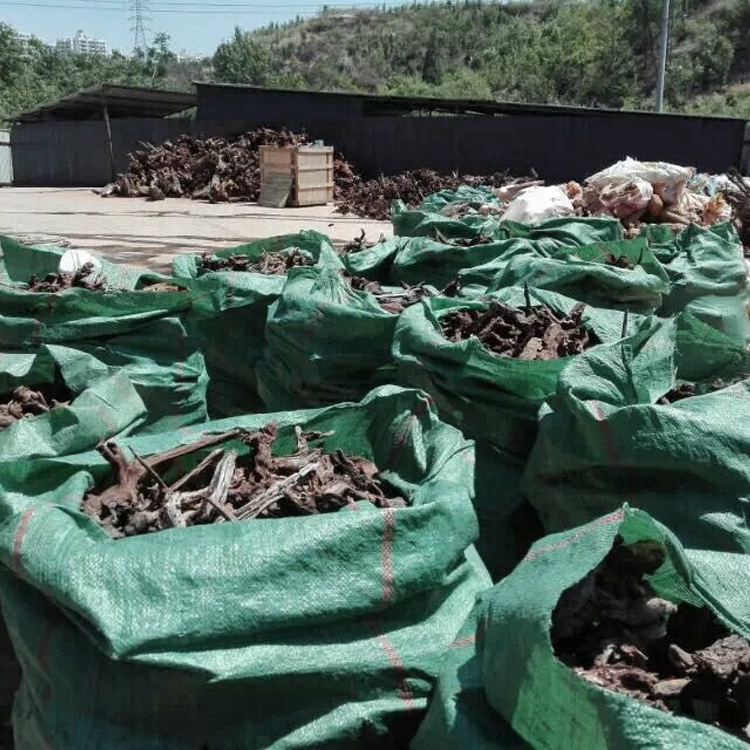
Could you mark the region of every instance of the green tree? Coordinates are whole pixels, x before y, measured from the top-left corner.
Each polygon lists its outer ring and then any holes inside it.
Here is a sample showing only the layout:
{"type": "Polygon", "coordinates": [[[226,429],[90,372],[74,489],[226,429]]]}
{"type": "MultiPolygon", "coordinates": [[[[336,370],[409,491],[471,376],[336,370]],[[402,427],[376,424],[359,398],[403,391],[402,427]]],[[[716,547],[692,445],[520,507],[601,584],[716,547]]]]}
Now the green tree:
{"type": "Polygon", "coordinates": [[[239,27],[235,27],[233,39],[219,45],[213,57],[214,74],[217,81],[229,83],[241,83],[265,86],[275,83],[270,58],[265,48],[255,41],[249,33],[242,31],[239,27]]]}
{"type": "Polygon", "coordinates": [[[422,79],[425,83],[436,85],[440,83],[442,78],[442,74],[440,60],[440,50],[437,37],[437,33],[433,28],[424,56],[422,67],[422,79]]]}

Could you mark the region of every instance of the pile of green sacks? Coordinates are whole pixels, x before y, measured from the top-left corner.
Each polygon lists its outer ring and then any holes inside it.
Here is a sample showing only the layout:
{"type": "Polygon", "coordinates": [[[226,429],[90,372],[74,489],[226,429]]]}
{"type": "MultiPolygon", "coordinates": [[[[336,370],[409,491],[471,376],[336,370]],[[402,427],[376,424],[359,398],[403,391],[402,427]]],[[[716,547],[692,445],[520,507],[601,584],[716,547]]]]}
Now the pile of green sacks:
{"type": "Polygon", "coordinates": [[[548,638],[552,612],[562,593],[587,575],[606,555],[616,538],[661,540],[668,557],[651,581],[661,597],[710,608],[734,633],[750,636],[750,610],[743,605],[749,544],[743,504],[750,493],[744,407],[750,396],[748,281],[740,245],[732,226],[689,227],[677,235],[655,224],[628,241],[618,220],[563,218],[528,226],[500,220],[500,202],[487,188],[463,188],[428,197],[418,209],[394,205],[394,236],[356,251],[339,253],[326,236],[307,230],[221,250],[217,257],[301,253],[309,263],[280,275],[238,271],[203,271],[203,252],[177,257],[168,276],[100,262],[107,290],[34,294],[23,288],[31,276],[56,272],[63,249],[0,239],[0,399],[19,385],[53,388],[71,402],[0,431],[0,608],[24,675],[12,712],[16,747],[251,748],[285,747],[554,748],[739,747],[739,740],[711,726],[670,715],[585,682],[555,658],[548,638]],[[279,426],[278,452],[293,450],[295,426],[321,433],[323,447],[371,459],[409,507],[382,511],[365,502],[337,514],[199,526],[113,541],[79,508],[86,491],[111,479],[111,469],[95,447],[111,438],[143,457],[231,427],[256,429],[273,421],[279,426]],[[575,357],[527,362],[493,355],[476,339],[452,343],[441,334],[440,317],[459,309],[487,310],[494,301],[510,306],[545,305],[562,317],[583,302],[583,322],[598,343],[575,357]],[[352,288],[351,276],[377,282],[389,293],[405,284],[425,286],[426,296],[397,315],[382,309],[372,293],[352,288]],[[169,284],[170,291],[147,291],[153,283],[169,284]]]}
{"type": "MultiPolygon", "coordinates": [[[[210,415],[215,418],[237,415],[263,410],[263,404],[259,395],[255,369],[263,354],[265,321],[268,308],[280,296],[287,276],[247,271],[203,271],[201,265],[204,256],[196,254],[183,254],[173,261],[171,274],[182,283],[189,282],[198,293],[186,317],[186,325],[198,341],[210,375],[208,398],[210,415]]],[[[221,250],[215,253],[205,253],[205,257],[226,258],[239,256],[256,262],[264,253],[300,254],[312,263],[337,267],[342,265],[328,237],[313,231],[303,231],[298,233],[273,237],[221,250]]]]}
{"type": "Polygon", "coordinates": [[[157,274],[101,261],[101,276],[106,280],[107,289],[103,291],[74,288],[57,293],[28,291],[25,287],[32,276],[42,277],[57,272],[64,249],[49,246],[27,247],[9,238],[1,237],[2,262],[0,269],[0,351],[11,353],[30,353],[44,343],[65,346],[90,355],[115,372],[124,372],[147,408],[145,424],[140,428],[158,432],[205,421],[208,375],[198,341],[187,330],[185,315],[191,305],[194,293],[186,287],[177,291],[148,291],[147,285],[170,280],[157,274]]]}

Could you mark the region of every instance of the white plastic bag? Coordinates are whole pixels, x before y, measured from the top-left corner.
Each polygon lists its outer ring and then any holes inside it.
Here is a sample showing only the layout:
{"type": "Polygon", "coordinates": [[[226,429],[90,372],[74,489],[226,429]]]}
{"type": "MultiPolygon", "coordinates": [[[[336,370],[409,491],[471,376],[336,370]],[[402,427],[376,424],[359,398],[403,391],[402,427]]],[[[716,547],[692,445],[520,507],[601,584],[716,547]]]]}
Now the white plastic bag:
{"type": "Polygon", "coordinates": [[[575,211],[572,203],[563,189],[558,186],[537,186],[526,189],[510,202],[501,219],[521,223],[530,224],[553,218],[569,216],[574,215],[575,211]]]}
{"type": "Polygon", "coordinates": [[[58,273],[68,273],[73,274],[77,272],[87,264],[93,265],[93,271],[98,272],[101,268],[101,262],[96,256],[85,250],[79,249],[69,249],[62,254],[58,266],[58,273]]]}
{"type": "Polygon", "coordinates": [[[667,204],[673,204],[677,202],[682,194],[688,181],[694,176],[696,170],[691,167],[684,167],[664,162],[642,162],[629,157],[587,178],[586,183],[602,190],[616,187],[624,183],[639,179],[649,183],[652,187],[654,192],[667,204]]]}

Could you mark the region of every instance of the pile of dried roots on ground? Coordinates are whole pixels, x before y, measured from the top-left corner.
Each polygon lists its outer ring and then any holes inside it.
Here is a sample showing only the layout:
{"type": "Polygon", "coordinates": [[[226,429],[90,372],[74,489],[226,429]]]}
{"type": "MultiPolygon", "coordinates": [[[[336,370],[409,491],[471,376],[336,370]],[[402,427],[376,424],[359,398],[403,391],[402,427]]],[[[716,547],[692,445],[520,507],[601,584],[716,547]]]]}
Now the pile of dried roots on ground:
{"type": "Polygon", "coordinates": [[[284,130],[276,131],[266,128],[260,128],[231,139],[220,137],[201,137],[182,135],[158,145],[143,144],[143,149],[132,152],[128,171],[102,190],[102,196],[142,197],[157,201],[169,197],[179,198],[184,197],[213,202],[256,201],[260,193],[260,172],[259,149],[261,145],[290,146],[307,143],[307,137],[284,130]]]}
{"type": "Polygon", "coordinates": [[[1,398],[0,409],[0,430],[7,428],[24,418],[41,415],[47,413],[52,409],[65,405],[69,402],[63,393],[64,389],[60,387],[36,390],[23,386],[19,386],[13,390],[9,397],[1,398]],[[60,401],[50,395],[49,390],[53,390],[60,401]]]}
{"type": "Polygon", "coordinates": [[[510,180],[505,172],[480,176],[452,174],[442,174],[430,169],[420,169],[389,176],[382,176],[368,181],[357,177],[345,180],[339,177],[339,170],[335,172],[337,210],[341,213],[355,215],[378,220],[388,220],[391,216],[391,205],[393,201],[400,200],[410,207],[416,207],[430,195],[445,189],[454,190],[463,185],[474,187],[482,186],[501,187],[510,180]]]}
{"type": "MultiPolygon", "coordinates": [[[[140,197],[152,200],[183,197],[214,202],[255,202],[260,194],[260,145],[283,146],[303,145],[310,142],[306,135],[260,127],[231,139],[219,137],[178,136],[159,145],[144,144],[130,155],[129,170],[101,191],[102,196],[140,197]]],[[[389,220],[392,200],[400,199],[410,206],[416,206],[430,194],[446,188],[454,189],[461,185],[486,185],[500,187],[508,181],[504,174],[480,176],[445,175],[426,169],[405,172],[394,176],[364,180],[342,154],[336,154],[334,166],[335,201],[339,211],[373,219],[389,220]]]]}
{"type": "Polygon", "coordinates": [[[274,253],[264,252],[256,259],[246,255],[236,254],[225,257],[204,254],[200,260],[199,274],[217,271],[253,272],[268,275],[284,275],[292,268],[301,266],[312,265],[313,260],[298,250],[292,250],[288,252],[278,252],[274,253]]]}
{"type": "Polygon", "coordinates": [[[466,340],[474,336],[492,353],[498,356],[516,358],[524,360],[549,360],[578,354],[599,342],[595,334],[582,323],[582,316],[586,305],[578,303],[567,316],[558,315],[545,305],[533,306],[529,300],[526,308],[514,308],[497,301],[490,302],[486,310],[468,308],[451,311],[440,318],[443,335],[450,341],[457,342],[466,340]]]}
{"type": "Polygon", "coordinates": [[[257,431],[234,429],[205,437],[187,446],[181,446],[144,458],[112,441],[100,445],[100,451],[115,473],[115,483],[89,492],[83,501],[82,509],[96,520],[112,538],[120,538],[186,526],[267,518],[278,518],[334,512],[366,500],[379,508],[398,508],[407,506],[405,500],[393,493],[388,485],[379,479],[377,467],[369,460],[337,450],[328,451],[309,445],[331,435],[295,429],[297,446],[293,453],[283,456],[272,454],[279,433],[276,424],[272,422],[257,431]],[[175,472],[173,464],[187,456],[195,457],[193,469],[175,472]],[[238,440],[249,452],[218,446],[238,440]],[[211,449],[200,461],[196,455],[211,449]]]}
{"type": "Polygon", "coordinates": [[[564,592],[553,613],[551,639],[557,657],[585,680],[602,688],[629,696],[660,710],[693,718],[720,728],[748,741],[750,733],[750,644],[745,638],[733,634],[706,608],[699,608],[683,603],[678,606],[659,596],[645,577],[654,573],[665,561],[664,546],[657,540],[648,540],[627,544],[619,537],[605,559],[581,581],[564,592]]]}

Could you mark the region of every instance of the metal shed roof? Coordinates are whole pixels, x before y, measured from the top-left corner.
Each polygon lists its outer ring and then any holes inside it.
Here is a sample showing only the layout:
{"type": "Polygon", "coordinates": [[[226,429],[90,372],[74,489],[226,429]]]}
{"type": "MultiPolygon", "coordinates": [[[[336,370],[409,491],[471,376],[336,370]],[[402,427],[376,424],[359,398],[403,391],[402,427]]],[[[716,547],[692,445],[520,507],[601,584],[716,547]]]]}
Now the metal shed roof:
{"type": "Polygon", "coordinates": [[[511,115],[517,114],[586,116],[617,117],[624,115],[669,118],[736,120],[741,118],[727,116],[693,115],[678,113],[656,113],[651,111],[623,110],[600,107],[586,107],[574,105],[558,105],[465,99],[447,99],[430,97],[382,95],[346,92],[320,91],[263,87],[246,84],[233,84],[193,81],[197,89],[231,89],[267,95],[275,94],[292,98],[307,95],[336,99],[357,101],[363,115],[406,115],[414,111],[442,112],[456,114],[511,115]]]}
{"type": "Polygon", "coordinates": [[[110,118],[140,117],[162,117],[180,112],[196,105],[196,95],[192,92],[179,92],[112,84],[102,84],[65,96],[54,102],[20,114],[13,119],[18,122],[30,122],[64,120],[84,120],[99,119],[103,117],[103,107],[105,103],[110,118]]]}

